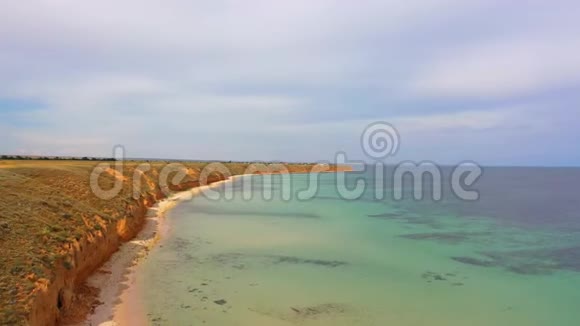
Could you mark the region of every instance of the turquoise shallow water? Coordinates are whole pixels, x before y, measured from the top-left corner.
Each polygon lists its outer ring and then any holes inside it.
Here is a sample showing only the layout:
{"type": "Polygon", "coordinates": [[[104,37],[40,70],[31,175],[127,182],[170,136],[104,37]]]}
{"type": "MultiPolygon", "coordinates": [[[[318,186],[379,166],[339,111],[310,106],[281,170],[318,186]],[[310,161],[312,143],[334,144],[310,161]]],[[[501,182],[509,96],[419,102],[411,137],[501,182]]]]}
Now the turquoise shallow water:
{"type": "MultiPolygon", "coordinates": [[[[214,201],[200,196],[179,205],[168,215],[169,233],[142,264],[137,280],[143,291],[143,304],[152,324],[181,325],[578,325],[580,321],[580,238],[578,231],[578,203],[568,190],[577,188],[578,170],[554,172],[550,170],[530,171],[496,169],[488,172],[480,182],[482,200],[469,204],[449,197],[440,202],[405,200],[375,200],[371,188],[358,200],[341,200],[337,193],[334,174],[321,175],[320,190],[312,200],[280,200],[280,183],[270,186],[275,198],[267,201],[256,191],[252,200],[243,200],[238,179],[234,199],[214,201]],[[559,188],[545,190],[551,185],[542,182],[546,174],[554,173],[551,179],[559,188]]],[[[294,190],[304,188],[309,180],[307,175],[291,175],[294,190]]],[[[261,177],[253,177],[258,191],[261,177]]],[[[362,177],[370,179],[369,173],[351,177],[362,177]]]]}

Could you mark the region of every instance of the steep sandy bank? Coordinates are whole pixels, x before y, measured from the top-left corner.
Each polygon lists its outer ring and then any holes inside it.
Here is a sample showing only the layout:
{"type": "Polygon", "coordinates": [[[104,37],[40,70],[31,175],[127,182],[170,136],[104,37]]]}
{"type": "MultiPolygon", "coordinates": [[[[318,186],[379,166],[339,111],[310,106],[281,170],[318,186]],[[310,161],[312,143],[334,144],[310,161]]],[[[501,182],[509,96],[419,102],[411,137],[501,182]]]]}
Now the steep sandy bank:
{"type": "MultiPolygon", "coordinates": [[[[97,162],[57,161],[12,161],[7,164],[0,162],[0,247],[4,255],[0,256],[0,324],[54,325],[58,323],[82,320],[94,305],[97,294],[94,289],[85,283],[86,279],[111,257],[121,244],[135,237],[143,227],[146,221],[147,210],[165,196],[156,182],[166,162],[151,162],[151,169],[143,173],[141,179],[143,184],[134,200],[132,181],[140,162],[126,162],[122,173],[104,173],[98,181],[104,189],[110,189],[115,181],[122,180],[122,188],[118,196],[109,200],[98,199],[90,189],[88,180],[97,162]]],[[[177,186],[170,186],[170,190],[177,191],[198,187],[200,173],[207,163],[184,163],[188,175],[177,186]]],[[[235,163],[225,163],[232,175],[243,174],[249,164],[235,163]]],[[[287,166],[292,173],[308,173],[312,164],[292,164],[287,166]]],[[[221,175],[212,175],[209,181],[214,182],[224,179],[221,175]]]]}
{"type": "MultiPolygon", "coordinates": [[[[135,237],[142,229],[146,220],[148,209],[160,200],[166,197],[160,192],[154,195],[149,195],[139,198],[135,204],[127,205],[126,216],[110,223],[102,223],[101,230],[89,234],[80,240],[67,245],[68,255],[72,260],[65,264],[57,264],[58,268],[54,272],[55,278],[49,283],[38,288],[34,303],[31,310],[28,322],[32,325],[53,325],[57,323],[73,323],[83,319],[95,304],[94,300],[97,293],[94,288],[87,286],[84,282],[91,274],[110,258],[112,254],[118,250],[121,244],[135,237]]],[[[175,190],[180,191],[198,185],[189,183],[178,186],[175,190]]],[[[215,177],[211,182],[221,181],[221,178],[215,177]]]]}
{"type": "Polygon", "coordinates": [[[166,213],[182,201],[186,201],[199,194],[204,187],[214,187],[224,182],[229,182],[238,176],[234,176],[228,180],[213,183],[209,186],[199,187],[178,193],[161,201],[148,210],[146,223],[142,231],[133,239],[126,243],[122,244],[120,248],[97,272],[92,274],[87,281],[88,285],[99,289],[98,304],[85,321],[77,325],[115,325],[138,324],[148,324],[139,304],[139,289],[134,286],[137,273],[138,262],[146,256],[148,252],[164,235],[167,230],[164,223],[166,213]]]}

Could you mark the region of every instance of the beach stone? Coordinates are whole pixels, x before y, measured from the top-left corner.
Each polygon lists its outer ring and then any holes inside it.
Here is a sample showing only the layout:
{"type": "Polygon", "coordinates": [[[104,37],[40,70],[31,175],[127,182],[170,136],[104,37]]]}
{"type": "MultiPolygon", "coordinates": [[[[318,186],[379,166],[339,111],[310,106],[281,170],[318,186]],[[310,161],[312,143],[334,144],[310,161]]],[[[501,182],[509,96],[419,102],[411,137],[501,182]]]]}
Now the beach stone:
{"type": "Polygon", "coordinates": [[[225,305],[227,302],[226,300],[222,299],[214,301],[215,304],[221,305],[225,305]]]}

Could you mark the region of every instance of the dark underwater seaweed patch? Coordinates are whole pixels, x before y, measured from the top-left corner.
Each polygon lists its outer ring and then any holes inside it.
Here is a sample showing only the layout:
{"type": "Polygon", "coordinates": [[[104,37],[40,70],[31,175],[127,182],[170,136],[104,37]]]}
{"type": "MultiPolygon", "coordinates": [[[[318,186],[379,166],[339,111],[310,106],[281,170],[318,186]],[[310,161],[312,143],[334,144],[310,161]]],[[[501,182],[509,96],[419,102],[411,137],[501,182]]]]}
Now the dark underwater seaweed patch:
{"type": "Polygon", "coordinates": [[[327,304],[322,304],[304,307],[290,307],[295,316],[304,319],[313,318],[317,318],[322,315],[332,315],[341,314],[346,312],[348,308],[347,306],[342,304],[329,303],[327,304]]]}
{"type": "Polygon", "coordinates": [[[273,217],[296,218],[320,218],[320,215],[310,213],[296,212],[279,212],[257,211],[233,210],[229,210],[221,208],[214,208],[199,206],[197,206],[195,211],[198,213],[202,213],[210,215],[221,215],[244,216],[254,216],[273,217]]]}
{"type": "Polygon", "coordinates": [[[518,274],[527,275],[542,275],[551,274],[556,268],[541,264],[533,264],[516,264],[509,266],[505,266],[508,271],[518,274]]]}
{"type": "Polygon", "coordinates": [[[558,262],[560,268],[575,271],[580,273],[580,246],[576,246],[574,247],[570,247],[553,250],[549,253],[551,257],[558,262]]]}
{"type": "Polygon", "coordinates": [[[484,267],[490,267],[498,265],[493,261],[485,260],[481,260],[476,258],[468,257],[450,257],[454,260],[461,263],[466,264],[484,267]]]}
{"type": "Polygon", "coordinates": [[[257,259],[257,260],[267,264],[307,264],[333,268],[341,266],[348,265],[348,263],[344,261],[315,259],[303,258],[291,256],[273,255],[267,255],[263,256],[259,255],[245,255],[238,253],[224,253],[211,256],[210,258],[212,262],[224,265],[228,265],[232,268],[237,269],[246,269],[252,263],[247,259],[257,259]],[[245,258],[245,261],[241,261],[245,258]]]}
{"type": "MultiPolygon", "coordinates": [[[[500,267],[517,274],[528,275],[542,275],[549,274],[554,271],[554,266],[547,262],[541,261],[526,261],[526,262],[508,259],[508,257],[500,256],[496,254],[493,254],[493,260],[485,260],[469,257],[452,257],[452,259],[461,263],[483,267],[500,267]]],[[[485,255],[489,257],[490,255],[485,255]]]]}
{"type": "Polygon", "coordinates": [[[466,264],[484,267],[490,267],[494,266],[502,268],[513,273],[524,275],[547,275],[555,272],[559,270],[566,270],[576,272],[580,272],[580,246],[573,246],[561,248],[552,248],[530,249],[501,252],[482,252],[483,255],[489,258],[489,260],[485,260],[469,257],[452,257],[453,260],[466,264]]]}
{"type": "Polygon", "coordinates": [[[376,214],[366,215],[369,217],[375,218],[392,219],[396,219],[401,218],[405,216],[405,214],[401,212],[388,212],[386,213],[376,214]]]}
{"type": "Polygon", "coordinates": [[[477,236],[486,235],[490,233],[482,232],[435,232],[433,233],[420,233],[400,235],[400,237],[408,239],[417,240],[433,240],[446,243],[455,244],[468,240],[472,237],[477,236]]]}
{"type": "Polygon", "coordinates": [[[468,238],[466,235],[457,233],[418,233],[416,234],[410,234],[400,235],[400,237],[408,239],[417,240],[434,240],[447,243],[459,243],[464,241],[468,238]]]}
{"type": "Polygon", "coordinates": [[[274,264],[288,263],[293,264],[309,264],[322,266],[327,267],[332,267],[332,268],[340,266],[347,265],[348,263],[343,261],[331,260],[309,259],[305,259],[297,257],[287,256],[271,256],[274,260],[274,264]]]}
{"type": "Polygon", "coordinates": [[[461,280],[456,272],[451,273],[451,272],[444,273],[440,273],[431,271],[425,271],[420,277],[428,283],[439,282],[446,283],[455,287],[462,286],[465,284],[461,280]]]}
{"type": "Polygon", "coordinates": [[[580,272],[580,246],[570,246],[572,247],[530,249],[510,251],[506,252],[484,252],[483,254],[495,260],[503,267],[514,273],[529,275],[543,275],[552,273],[558,270],[564,270],[580,272]]]}

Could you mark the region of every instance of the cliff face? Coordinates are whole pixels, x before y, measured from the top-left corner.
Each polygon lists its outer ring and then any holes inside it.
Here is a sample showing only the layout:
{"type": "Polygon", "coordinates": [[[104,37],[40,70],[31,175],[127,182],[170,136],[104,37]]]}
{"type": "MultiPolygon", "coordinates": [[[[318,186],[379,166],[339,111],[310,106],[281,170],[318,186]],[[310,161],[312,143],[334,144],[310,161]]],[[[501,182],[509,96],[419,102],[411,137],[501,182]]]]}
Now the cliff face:
{"type": "Polygon", "coordinates": [[[147,209],[155,202],[156,198],[149,196],[139,199],[136,204],[129,205],[128,209],[131,213],[124,218],[104,225],[100,231],[87,235],[79,240],[67,245],[68,257],[72,257],[72,261],[68,261],[66,264],[56,264],[57,268],[54,271],[54,279],[50,282],[46,282],[37,288],[34,301],[32,305],[28,321],[30,325],[53,325],[57,323],[62,315],[74,307],[76,296],[75,292],[95,269],[107,261],[123,242],[135,236],[143,226],[147,209]]]}
{"type": "MultiPolygon", "coordinates": [[[[88,311],[83,309],[91,306],[93,302],[85,302],[87,296],[78,293],[92,291],[84,284],[89,275],[106,262],[122,243],[134,237],[143,227],[148,208],[165,197],[158,181],[166,162],[152,163],[149,170],[142,172],[137,170],[140,162],[125,162],[122,172],[118,173],[109,169],[99,177],[99,185],[104,189],[112,189],[116,181],[122,180],[122,186],[117,196],[106,200],[94,195],[89,184],[90,175],[97,163],[72,161],[0,161],[0,281],[0,324],[54,325],[71,316],[71,320],[82,319],[88,311]],[[135,194],[134,178],[137,173],[141,185],[135,194]]],[[[176,186],[169,182],[169,191],[179,191],[199,186],[200,173],[207,163],[184,163],[186,173],[176,186]]],[[[307,173],[312,168],[312,164],[290,164],[285,167],[292,173],[307,173]]],[[[237,175],[245,172],[249,164],[225,163],[231,175],[237,175]]],[[[221,174],[210,174],[207,181],[210,183],[225,179],[221,174]]],[[[331,171],[350,169],[347,167],[331,167],[331,171]]],[[[172,180],[174,174],[169,174],[167,180],[172,180]]]]}
{"type": "MultiPolygon", "coordinates": [[[[83,317],[91,306],[92,302],[82,302],[83,297],[78,291],[89,276],[111,257],[118,249],[121,244],[135,237],[143,227],[148,209],[166,196],[159,190],[154,194],[147,194],[143,195],[133,203],[127,206],[122,218],[108,223],[95,215],[95,219],[100,225],[99,230],[88,234],[81,239],[65,245],[67,252],[64,256],[71,258],[61,262],[54,271],[54,279],[50,282],[46,282],[37,287],[29,315],[28,324],[33,325],[55,325],[62,321],[62,317],[67,315],[75,321],[74,317],[83,317]]],[[[172,191],[181,191],[195,187],[200,184],[195,181],[188,181],[172,187],[172,191]]],[[[209,184],[222,180],[222,176],[214,176],[208,179],[209,184]]]]}

